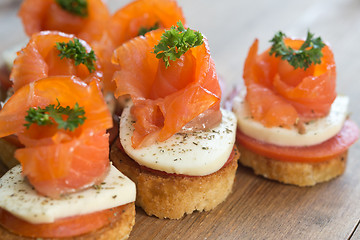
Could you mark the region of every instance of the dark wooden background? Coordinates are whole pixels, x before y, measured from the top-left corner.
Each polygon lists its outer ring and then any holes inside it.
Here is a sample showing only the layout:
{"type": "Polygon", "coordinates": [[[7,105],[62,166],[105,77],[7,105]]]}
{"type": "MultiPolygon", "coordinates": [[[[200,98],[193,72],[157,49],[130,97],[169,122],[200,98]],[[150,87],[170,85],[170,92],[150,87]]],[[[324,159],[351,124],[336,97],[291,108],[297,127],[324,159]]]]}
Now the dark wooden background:
{"type": "MultiPolygon", "coordinates": [[[[239,167],[233,192],[226,201],[210,212],[196,213],[187,216],[180,220],[160,220],[154,217],[148,217],[141,209],[137,209],[136,222],[129,240],[144,239],[344,239],[360,239],[360,146],[358,141],[350,150],[347,169],[344,175],[332,181],[307,188],[284,185],[255,176],[250,169],[239,167]]],[[[241,83],[243,65],[248,49],[255,38],[259,38],[261,51],[268,47],[268,41],[279,29],[291,36],[304,38],[308,29],[320,36],[331,45],[335,55],[338,76],[337,89],[339,93],[350,96],[350,110],[352,119],[360,123],[360,13],[360,0],[309,0],[297,1],[275,0],[271,1],[261,0],[248,1],[230,0],[217,1],[213,0],[178,0],[184,12],[188,25],[203,32],[207,36],[218,73],[227,83],[226,94],[230,91],[232,85],[241,83]]],[[[20,22],[16,15],[19,0],[0,0],[0,52],[26,39],[20,22]]],[[[109,5],[113,11],[130,1],[108,0],[109,5]]]]}

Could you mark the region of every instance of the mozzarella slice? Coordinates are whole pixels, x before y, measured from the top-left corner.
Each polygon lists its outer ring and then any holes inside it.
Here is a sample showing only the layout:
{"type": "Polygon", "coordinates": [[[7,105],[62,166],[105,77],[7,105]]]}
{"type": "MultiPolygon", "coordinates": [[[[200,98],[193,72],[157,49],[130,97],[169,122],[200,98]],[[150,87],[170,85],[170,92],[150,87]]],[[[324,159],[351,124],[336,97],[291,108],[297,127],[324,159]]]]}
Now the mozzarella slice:
{"type": "Polygon", "coordinates": [[[193,176],[204,176],[216,172],[225,164],[231,153],[235,142],[236,126],[236,119],[234,114],[230,111],[222,110],[222,122],[216,127],[207,131],[203,131],[188,133],[177,133],[170,138],[163,142],[157,142],[149,146],[134,149],[131,144],[131,137],[133,134],[134,128],[132,124],[134,120],[130,113],[130,105],[123,110],[120,122],[120,137],[121,143],[126,153],[139,164],[152,169],[163,171],[170,173],[181,174],[193,176]]]}
{"type": "Polygon", "coordinates": [[[238,119],[237,123],[240,130],[245,134],[251,137],[264,142],[282,146],[307,146],[319,144],[329,139],[337,134],[341,129],[347,117],[347,111],[349,102],[349,98],[345,96],[338,96],[332,104],[330,112],[327,116],[310,122],[305,124],[305,133],[301,135],[296,127],[288,129],[277,127],[268,128],[258,122],[253,120],[247,104],[242,97],[239,96],[234,99],[233,109],[238,119]]]}
{"type": "Polygon", "coordinates": [[[28,183],[21,174],[22,170],[20,164],[7,172],[0,180],[0,207],[6,210],[21,219],[34,224],[43,223],[52,223],[57,219],[79,215],[86,214],[111,208],[126,204],[135,201],[136,193],[136,188],[134,183],[113,166],[111,166],[108,176],[104,179],[103,183],[98,186],[79,192],[67,195],[59,199],[53,199],[39,195],[28,183]]]}

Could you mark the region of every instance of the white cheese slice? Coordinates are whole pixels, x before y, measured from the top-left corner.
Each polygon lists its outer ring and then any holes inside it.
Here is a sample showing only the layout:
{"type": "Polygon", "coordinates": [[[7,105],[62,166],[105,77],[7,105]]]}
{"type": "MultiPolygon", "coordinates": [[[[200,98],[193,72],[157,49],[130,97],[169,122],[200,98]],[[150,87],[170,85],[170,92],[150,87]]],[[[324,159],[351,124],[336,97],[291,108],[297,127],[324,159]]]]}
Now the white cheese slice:
{"type": "Polygon", "coordinates": [[[26,46],[27,42],[23,42],[23,43],[18,44],[11,47],[6,50],[2,53],[2,57],[8,69],[11,70],[15,59],[16,59],[17,55],[17,52],[21,50],[22,48],[26,46]]]}
{"type": "Polygon", "coordinates": [[[111,166],[108,176],[104,179],[103,183],[96,188],[92,188],[67,195],[59,199],[53,199],[39,195],[36,192],[28,183],[21,174],[22,170],[20,164],[7,172],[0,180],[0,207],[6,210],[21,219],[34,224],[41,223],[51,223],[58,219],[73,216],[86,214],[111,208],[126,204],[135,201],[136,193],[136,188],[134,183],[120,172],[113,166],[111,166]]]}
{"type": "Polygon", "coordinates": [[[349,98],[345,96],[338,96],[332,104],[330,112],[327,116],[304,124],[305,130],[305,134],[300,134],[296,126],[289,129],[277,127],[273,127],[269,128],[264,126],[260,123],[252,119],[251,116],[248,105],[241,96],[239,96],[234,99],[233,110],[237,117],[238,121],[237,121],[239,129],[245,134],[258,140],[281,146],[309,146],[321,143],[336,135],[341,129],[347,117],[349,98]]]}
{"type": "Polygon", "coordinates": [[[131,144],[131,137],[133,134],[134,128],[132,124],[133,119],[130,113],[130,105],[123,110],[120,122],[120,137],[121,143],[126,153],[139,164],[152,169],[163,171],[170,173],[181,174],[193,176],[204,176],[218,171],[227,161],[232,151],[234,145],[236,132],[236,119],[234,114],[230,111],[222,110],[222,122],[216,127],[207,131],[201,131],[189,133],[178,133],[163,142],[156,142],[152,145],[134,149],[131,144]]]}

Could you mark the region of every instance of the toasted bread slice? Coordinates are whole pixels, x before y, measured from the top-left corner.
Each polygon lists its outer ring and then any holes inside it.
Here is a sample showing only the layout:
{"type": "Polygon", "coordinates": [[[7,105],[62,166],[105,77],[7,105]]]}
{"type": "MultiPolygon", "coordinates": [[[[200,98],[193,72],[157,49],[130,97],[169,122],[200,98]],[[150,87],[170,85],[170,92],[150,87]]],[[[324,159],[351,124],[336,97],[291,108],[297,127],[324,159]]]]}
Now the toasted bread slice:
{"type": "MultiPolygon", "coordinates": [[[[124,208],[120,219],[113,224],[106,226],[102,228],[86,234],[80,236],[65,238],[49,238],[52,240],[94,240],[92,239],[101,240],[120,240],[127,239],[135,223],[135,203],[130,203],[123,206],[124,208]]],[[[10,232],[4,228],[0,224],[0,232],[1,240],[22,240],[37,239],[41,238],[35,238],[23,237],[10,232]]]]}
{"type": "Polygon", "coordinates": [[[180,219],[185,214],[189,214],[195,211],[208,211],[214,208],[226,199],[231,192],[237,168],[237,161],[239,154],[235,146],[235,156],[232,160],[219,170],[212,174],[204,176],[187,176],[172,174],[167,174],[162,172],[150,170],[140,166],[118,147],[119,142],[117,140],[111,149],[110,158],[115,166],[133,181],[136,183],[137,189],[136,205],[141,206],[148,215],[154,215],[159,218],[180,219]]]}
{"type": "Polygon", "coordinates": [[[336,157],[323,162],[306,163],[298,162],[286,162],[262,156],[238,144],[238,147],[241,153],[241,156],[239,160],[242,165],[252,168],[257,175],[260,175],[266,178],[278,181],[283,183],[296,185],[301,187],[308,186],[312,186],[318,183],[328,181],[342,174],[345,170],[347,158],[347,151],[341,154],[336,157]]]}

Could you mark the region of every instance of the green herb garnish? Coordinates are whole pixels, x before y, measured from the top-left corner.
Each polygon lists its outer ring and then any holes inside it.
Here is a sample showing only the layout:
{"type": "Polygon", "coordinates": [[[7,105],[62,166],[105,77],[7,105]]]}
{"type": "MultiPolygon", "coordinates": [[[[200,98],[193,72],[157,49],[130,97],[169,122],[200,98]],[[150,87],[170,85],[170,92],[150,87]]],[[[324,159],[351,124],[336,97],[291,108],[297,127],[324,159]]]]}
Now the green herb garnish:
{"type": "Polygon", "coordinates": [[[88,54],[86,51],[85,47],[80,43],[79,39],[75,38],[73,42],[71,39],[68,43],[62,42],[58,42],[56,43],[56,47],[60,52],[59,56],[60,56],[62,60],[64,57],[69,59],[73,59],[75,61],[75,65],[84,64],[88,69],[90,73],[95,70],[95,65],[96,57],[94,52],[92,49],[88,54]]]}
{"type": "Polygon", "coordinates": [[[56,0],[57,4],[64,10],[76,15],[83,17],[87,17],[88,15],[88,9],[87,0],[56,0]]]}
{"type": "Polygon", "coordinates": [[[166,68],[170,66],[169,60],[174,61],[179,58],[187,51],[191,48],[201,45],[203,42],[203,37],[200,32],[189,29],[185,29],[181,21],[177,22],[178,27],[172,26],[171,29],[164,32],[158,44],[154,48],[154,52],[158,59],[162,59],[165,63],[166,68]]]}
{"type": "Polygon", "coordinates": [[[275,57],[281,57],[282,60],[285,60],[296,69],[298,68],[302,68],[305,70],[312,64],[321,64],[321,58],[323,55],[321,51],[325,45],[320,37],[314,39],[314,35],[308,31],[306,40],[301,46],[299,50],[295,50],[290,47],[285,45],[283,38],[287,36],[280,31],[269,41],[273,43],[269,53],[270,55],[275,54],[275,57]]]}
{"type": "Polygon", "coordinates": [[[60,103],[57,98],[58,105],[51,104],[47,106],[43,109],[40,107],[35,108],[31,108],[27,111],[28,115],[24,119],[29,123],[23,124],[28,128],[34,123],[40,126],[51,125],[57,122],[58,126],[58,129],[63,129],[73,131],[80,125],[82,125],[86,119],[85,112],[83,107],[79,107],[78,103],[75,103],[74,109],[69,107],[70,106],[64,107],[60,106],[60,103]]]}
{"type": "Polygon", "coordinates": [[[160,26],[158,22],[156,22],[153,26],[149,28],[143,27],[142,26],[139,30],[138,36],[142,36],[141,35],[143,36],[148,32],[155,30],[157,30],[160,26]]]}

